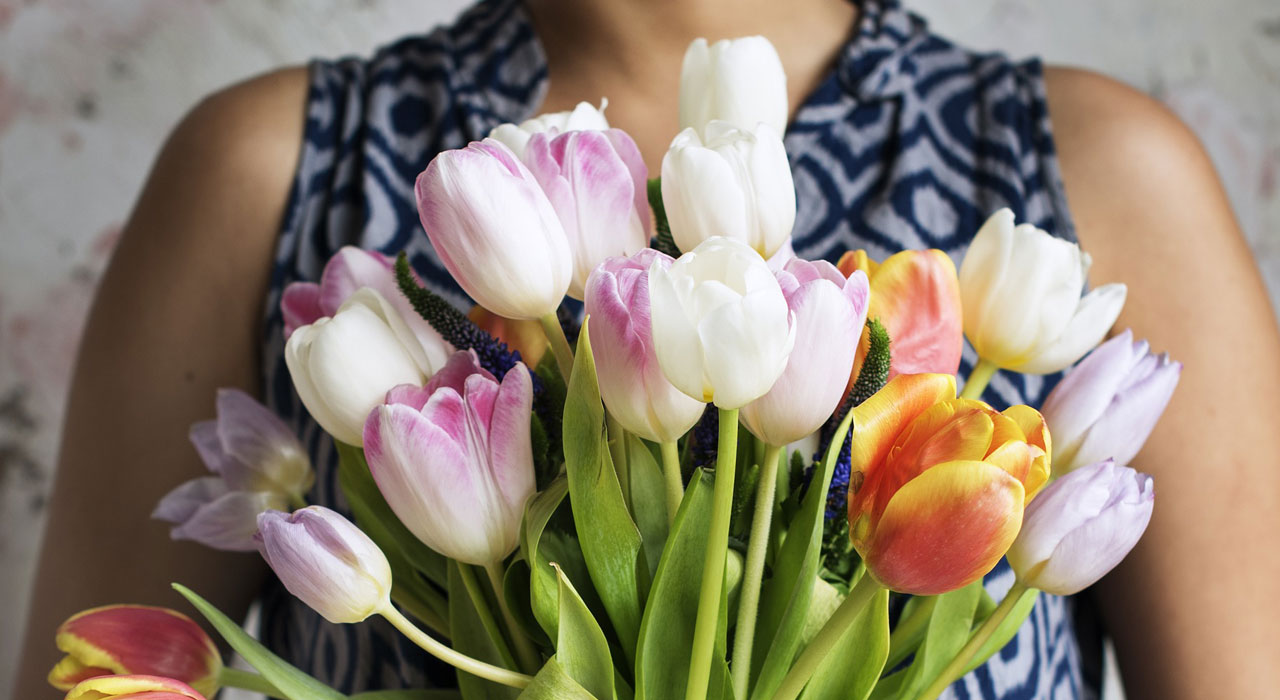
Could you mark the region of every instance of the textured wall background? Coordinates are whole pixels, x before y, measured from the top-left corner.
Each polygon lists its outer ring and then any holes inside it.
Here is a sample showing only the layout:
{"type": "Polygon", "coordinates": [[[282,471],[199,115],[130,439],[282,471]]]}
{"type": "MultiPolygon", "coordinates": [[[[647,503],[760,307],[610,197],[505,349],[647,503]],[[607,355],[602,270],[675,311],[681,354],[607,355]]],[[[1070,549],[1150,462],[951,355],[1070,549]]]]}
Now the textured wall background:
{"type": "MultiPolygon", "coordinates": [[[[313,0],[307,3],[144,0],[86,3],[69,0],[0,0],[0,337],[0,604],[6,612],[0,628],[0,680],[12,677],[23,611],[55,458],[64,396],[80,330],[97,280],[149,166],[169,128],[205,93],[272,67],[304,61],[310,56],[365,52],[400,35],[420,31],[455,14],[464,0],[313,0]]],[[[1145,0],[1044,3],[1033,0],[908,0],[938,31],[976,47],[1087,67],[1118,77],[1164,100],[1198,132],[1215,160],[1276,301],[1280,297],[1280,8],[1273,0],[1145,0]]]]}

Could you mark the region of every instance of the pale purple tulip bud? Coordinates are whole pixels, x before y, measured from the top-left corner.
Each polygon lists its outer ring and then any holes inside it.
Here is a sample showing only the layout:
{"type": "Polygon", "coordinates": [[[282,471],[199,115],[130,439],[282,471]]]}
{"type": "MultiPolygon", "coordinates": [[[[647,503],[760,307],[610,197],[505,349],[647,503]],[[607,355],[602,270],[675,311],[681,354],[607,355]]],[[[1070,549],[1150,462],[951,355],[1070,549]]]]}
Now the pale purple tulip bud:
{"type": "Polygon", "coordinates": [[[845,384],[832,379],[850,375],[866,317],[870,292],[868,279],[862,271],[855,271],[847,280],[835,266],[825,261],[812,262],[795,258],[775,273],[794,318],[796,340],[785,369],[768,393],[743,407],[740,414],[743,424],[755,435],[767,444],[781,446],[797,441],[819,429],[835,411],[843,397],[845,384]]]}
{"type": "Polygon", "coordinates": [[[259,532],[255,539],[258,550],[288,591],[333,623],[357,623],[389,606],[392,586],[392,572],[386,556],[366,534],[338,513],[320,506],[309,506],[290,514],[278,511],[266,511],[258,519],[259,532]]]}
{"type": "Polygon", "coordinates": [[[456,353],[424,389],[409,385],[396,387],[370,415],[364,429],[364,448],[373,478],[396,516],[424,543],[444,555],[469,564],[487,565],[502,559],[515,550],[525,502],[536,490],[530,434],[532,383],[528,369],[520,362],[500,382],[479,366],[475,353],[469,351],[456,353]]]}
{"type": "Polygon", "coordinates": [[[673,259],[655,250],[646,248],[628,257],[609,258],[593,271],[587,281],[585,307],[590,320],[589,333],[603,401],[610,413],[627,430],[645,439],[657,442],[672,442],[685,434],[700,418],[705,408],[704,403],[686,395],[670,383],[662,371],[653,345],[648,281],[650,266],[656,263],[668,268],[673,259]]]}
{"type": "Polygon", "coordinates": [[[368,287],[378,292],[398,313],[408,330],[421,346],[431,369],[439,369],[454,350],[430,324],[418,314],[398,287],[395,276],[393,258],[352,246],[344,246],[326,263],[319,283],[307,282],[295,282],[286,287],[280,300],[286,340],[299,327],[312,324],[321,318],[334,316],[346,301],[361,288],[368,287]]]}
{"type": "Polygon", "coordinates": [[[1021,531],[1006,557],[1021,583],[1057,595],[1072,595],[1093,584],[1117,565],[1137,543],[1148,525],[1154,505],[1153,481],[1150,476],[1108,460],[1080,468],[1050,484],[1026,508],[1021,531]]]}
{"type": "Polygon", "coordinates": [[[282,509],[302,498],[314,482],[314,472],[306,452],[290,428],[268,409],[243,392],[233,389],[220,389],[217,394],[217,420],[198,422],[191,427],[190,439],[207,468],[216,475],[188,481],[168,493],[156,507],[151,517],[172,523],[171,536],[175,539],[193,540],[212,548],[231,551],[253,551],[258,514],[271,508],[282,509]]]}
{"type": "Polygon", "coordinates": [[[501,316],[514,319],[538,319],[556,311],[572,279],[573,267],[572,252],[562,224],[536,179],[507,146],[492,138],[438,154],[416,181],[416,192],[421,222],[437,254],[450,274],[476,303],[501,316]]]}
{"type": "Polygon", "coordinates": [[[607,257],[630,254],[648,246],[650,210],[647,200],[647,169],[634,141],[620,129],[603,131],[572,131],[564,133],[536,133],[528,142],[523,161],[543,189],[562,223],[573,255],[574,269],[568,295],[582,301],[587,277],[607,257]]]}
{"type": "Polygon", "coordinates": [[[1053,438],[1053,468],[1056,473],[1065,473],[1084,465],[1108,459],[1127,464],[1137,455],[1168,404],[1180,377],[1181,364],[1170,359],[1167,354],[1156,355],[1150,352],[1146,341],[1134,342],[1131,331],[1127,330],[1094,350],[1063,378],[1043,404],[1042,412],[1053,438]]]}

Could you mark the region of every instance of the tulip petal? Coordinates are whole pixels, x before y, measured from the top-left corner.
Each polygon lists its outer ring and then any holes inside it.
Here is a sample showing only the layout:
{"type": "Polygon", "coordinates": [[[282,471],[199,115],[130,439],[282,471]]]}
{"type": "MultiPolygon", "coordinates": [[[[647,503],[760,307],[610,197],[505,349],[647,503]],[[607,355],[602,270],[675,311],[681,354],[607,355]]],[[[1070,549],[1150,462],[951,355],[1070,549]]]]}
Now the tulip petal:
{"type": "Polygon", "coordinates": [[[1110,458],[1122,464],[1131,462],[1137,455],[1154,429],[1170,400],[1179,380],[1181,365],[1164,356],[1159,359],[1159,367],[1138,382],[1117,393],[1099,418],[1088,430],[1071,460],[1073,464],[1087,464],[1110,458]]]}
{"type": "Polygon", "coordinates": [[[655,350],[662,372],[677,389],[696,400],[708,403],[711,399],[711,388],[704,382],[705,360],[698,336],[698,331],[682,301],[675,281],[665,267],[655,261],[649,273],[650,308],[663,309],[663,313],[651,315],[651,330],[655,350]]]}
{"type": "Polygon", "coordinates": [[[1097,288],[1084,296],[1070,321],[1053,342],[1035,355],[1016,365],[1009,365],[1007,369],[1030,374],[1049,374],[1065,368],[1078,360],[1088,351],[1098,345],[1115,322],[1124,305],[1127,289],[1124,284],[1114,283],[1097,288]]]}
{"type": "Polygon", "coordinates": [[[880,582],[895,591],[917,595],[936,595],[960,588],[978,579],[993,568],[1017,535],[1023,512],[1023,487],[1017,480],[999,468],[982,462],[958,461],[934,466],[903,486],[890,501],[878,523],[872,525],[870,542],[858,542],[859,522],[851,526],[855,534],[854,544],[867,563],[868,571],[880,582]]]}
{"type": "Polygon", "coordinates": [[[891,256],[874,271],[870,284],[873,292],[867,317],[880,320],[892,338],[891,377],[900,374],[934,373],[955,374],[958,369],[963,347],[962,310],[959,285],[954,264],[946,254],[939,250],[901,251],[891,256]]]}
{"type": "Polygon", "coordinates": [[[93,671],[105,671],[109,674],[145,674],[183,679],[209,693],[216,691],[217,677],[222,665],[218,649],[200,626],[181,613],[163,608],[133,605],[113,605],[86,610],[71,617],[58,628],[54,641],[58,648],[69,655],[50,672],[50,682],[63,691],[71,688],[77,675],[80,681],[101,675],[93,671]]]}
{"type": "Polygon", "coordinates": [[[174,540],[193,540],[211,548],[227,551],[252,551],[256,548],[253,539],[257,529],[257,516],[263,512],[272,509],[281,509],[288,506],[287,496],[278,492],[250,491],[231,491],[200,507],[188,518],[170,530],[174,540]]]}
{"type": "Polygon", "coordinates": [[[231,389],[218,389],[216,431],[228,456],[245,469],[228,469],[221,472],[231,490],[260,490],[274,488],[290,493],[302,493],[309,488],[314,479],[309,459],[292,429],[272,411],[242,391],[231,389]]]}
{"type": "Polygon", "coordinates": [[[662,162],[662,196],[674,240],[681,251],[690,252],[702,241],[714,236],[726,236],[749,244],[749,223],[747,219],[747,200],[733,168],[721,155],[702,145],[701,140],[692,129],[687,129],[676,138],[662,162]]]}
{"type": "Polygon", "coordinates": [[[521,363],[517,363],[504,377],[498,390],[488,427],[488,464],[493,471],[492,475],[508,507],[508,516],[517,522],[521,519],[526,501],[536,491],[530,428],[533,391],[529,370],[521,363]]]}
{"type": "Polygon", "coordinates": [[[179,681],[169,678],[150,675],[132,674],[96,677],[84,681],[78,684],[67,693],[66,700],[105,700],[109,698],[119,698],[123,700],[205,700],[205,696],[193,688],[179,681]]]}
{"type": "Polygon", "coordinates": [[[218,477],[202,477],[185,482],[172,490],[161,499],[152,513],[151,518],[177,524],[187,521],[202,507],[227,494],[229,490],[224,480],[218,477]]]}
{"type": "Polygon", "coordinates": [[[1033,453],[1033,459],[1023,483],[1026,491],[1026,499],[1029,504],[1048,481],[1052,471],[1051,467],[1053,448],[1052,438],[1044,417],[1034,409],[1025,405],[1014,405],[1005,410],[1002,414],[1015,422],[1024,436],[1027,444],[1038,449],[1039,453],[1033,453]]]}
{"type": "Polygon", "coordinates": [[[69,690],[79,683],[90,678],[107,675],[113,675],[119,671],[108,668],[93,666],[88,666],[78,660],[73,656],[66,656],[54,666],[47,677],[47,681],[56,689],[65,691],[69,690]]]}
{"type": "Polygon", "coordinates": [[[319,285],[311,282],[294,282],[285,287],[281,299],[281,309],[284,325],[284,336],[286,341],[298,327],[314,323],[318,319],[327,315],[322,309],[320,303],[321,291],[319,285]]]}
{"type": "Polygon", "coordinates": [[[1063,377],[1044,401],[1041,411],[1052,425],[1056,452],[1068,460],[1078,447],[1087,429],[1094,424],[1106,409],[1120,384],[1133,366],[1135,348],[1131,331],[1127,329],[1115,337],[1099,345],[1063,377]]]}
{"type": "Polygon", "coordinates": [[[943,374],[918,374],[914,375],[900,375],[891,380],[879,391],[853,410],[853,424],[855,433],[852,445],[851,473],[866,472],[883,462],[901,432],[913,421],[932,406],[944,400],[955,398],[955,377],[943,374]]]}

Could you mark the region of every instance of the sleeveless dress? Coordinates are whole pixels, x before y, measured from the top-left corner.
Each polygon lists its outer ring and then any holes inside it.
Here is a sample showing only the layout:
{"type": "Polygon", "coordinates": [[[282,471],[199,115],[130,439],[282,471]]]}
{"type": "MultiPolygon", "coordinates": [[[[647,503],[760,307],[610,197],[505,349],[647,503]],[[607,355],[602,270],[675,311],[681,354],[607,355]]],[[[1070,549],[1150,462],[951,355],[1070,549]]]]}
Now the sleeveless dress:
{"type": "MultiPolygon", "coordinates": [[[[906,248],[941,248],[959,262],[973,234],[989,214],[1002,207],[1056,235],[1074,241],[1074,229],[1065,203],[1046,107],[1040,62],[1014,62],[1000,54],[974,54],[930,33],[923,20],[888,0],[863,0],[857,22],[832,71],[798,111],[785,136],[799,201],[793,245],[801,258],[834,260],[847,249],[864,248],[877,260],[906,248]]],[[[392,253],[406,248],[419,274],[461,309],[471,304],[445,271],[420,227],[413,188],[415,179],[437,152],[483,138],[496,124],[522,121],[537,112],[548,86],[545,56],[520,0],[485,0],[464,13],[453,25],[395,43],[370,58],[312,62],[304,142],[278,245],[266,313],[263,364],[268,404],[295,427],[312,455],[319,476],[310,501],[343,509],[332,443],[299,403],[283,360],[282,318],[278,310],[281,289],[293,280],[317,280],[326,260],[344,244],[392,253]]],[[[345,692],[453,683],[453,670],[434,662],[377,618],[358,625],[331,625],[274,583],[265,594],[262,637],[270,647],[297,666],[345,692]]],[[[987,663],[953,685],[944,697],[966,700],[1076,699],[1097,697],[1097,636],[1077,631],[1074,600],[1042,594],[1016,638],[987,663]]],[[[1018,402],[1038,406],[1056,378],[1001,373],[994,378],[984,398],[999,408],[1018,402]]],[[[984,581],[998,601],[1014,580],[1003,561],[984,581]]],[[[966,346],[961,374],[966,377],[975,355],[966,346]]]]}

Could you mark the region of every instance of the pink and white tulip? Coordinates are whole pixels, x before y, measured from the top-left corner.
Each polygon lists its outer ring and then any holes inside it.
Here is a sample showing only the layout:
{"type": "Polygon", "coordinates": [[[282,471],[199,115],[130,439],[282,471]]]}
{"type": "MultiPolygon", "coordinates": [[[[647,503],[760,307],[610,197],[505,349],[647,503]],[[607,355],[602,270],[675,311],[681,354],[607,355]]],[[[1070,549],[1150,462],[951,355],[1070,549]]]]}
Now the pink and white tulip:
{"type": "Polygon", "coordinates": [[[91,678],[137,674],[160,676],[187,684],[204,694],[213,695],[218,690],[218,680],[223,664],[216,645],[200,626],[183,614],[164,608],[134,605],[113,605],[83,611],[69,618],[58,627],[55,639],[56,646],[67,655],[49,673],[48,680],[57,690],[70,690],[91,678]]]}
{"type": "Polygon", "coordinates": [[[1021,531],[1006,556],[1021,583],[1057,595],[1072,595],[1093,584],[1117,565],[1137,543],[1148,525],[1154,505],[1153,479],[1149,476],[1109,460],[1075,470],[1050,484],[1026,508],[1021,531]]]}
{"type": "Polygon", "coordinates": [[[278,511],[266,511],[259,516],[259,532],[255,539],[260,553],[288,591],[333,623],[357,623],[391,605],[392,572],[385,555],[370,538],[340,514],[320,506],[309,506],[290,514],[278,511]]]}
{"type": "Polygon", "coordinates": [[[433,370],[422,350],[390,303],[372,288],[364,287],[353,294],[331,318],[322,318],[314,323],[297,329],[286,343],[284,355],[297,393],[312,417],[336,440],[357,446],[361,444],[364,421],[391,388],[404,383],[422,384],[433,370]]]}
{"type": "Polygon", "coordinates": [[[424,543],[444,555],[465,563],[487,565],[501,560],[515,549],[526,500],[535,492],[535,481],[530,434],[532,383],[527,367],[519,363],[500,382],[480,367],[475,353],[457,352],[424,389],[412,385],[397,387],[388,393],[385,403],[370,414],[364,430],[365,453],[374,479],[396,516],[424,543]]]}
{"type": "Polygon", "coordinates": [[[553,313],[561,303],[573,276],[572,250],[560,219],[535,178],[508,147],[491,138],[462,148],[439,153],[417,179],[416,190],[421,223],[446,269],[475,302],[501,316],[514,319],[538,319],[553,313]]]}
{"type": "Polygon", "coordinates": [[[1134,341],[1131,331],[1126,330],[1089,353],[1056,387],[1045,401],[1042,411],[1054,439],[1054,470],[1061,474],[1108,458],[1126,465],[1133,460],[1154,428],[1172,396],[1180,377],[1181,364],[1170,359],[1167,353],[1158,355],[1150,352],[1147,341],[1134,341]]]}
{"type": "Polygon", "coordinates": [[[649,268],[654,265],[668,268],[673,260],[661,252],[646,248],[628,257],[609,258],[592,272],[586,284],[585,310],[590,320],[589,331],[602,397],[606,408],[625,429],[645,439],[657,442],[675,441],[693,427],[703,413],[705,404],[681,392],[663,375],[653,343],[649,291],[649,268]]]}
{"type": "Polygon", "coordinates": [[[216,549],[232,551],[253,551],[258,514],[272,508],[281,509],[301,499],[314,482],[314,472],[306,452],[290,428],[270,410],[240,390],[220,389],[217,395],[217,420],[194,423],[190,431],[190,439],[205,464],[215,475],[191,480],[170,491],[157,505],[152,517],[172,523],[171,537],[192,540],[216,549]]]}
{"type": "Polygon", "coordinates": [[[452,349],[432,326],[416,312],[398,287],[395,277],[393,258],[352,246],[344,246],[326,263],[319,283],[307,282],[296,282],[287,286],[282,294],[281,305],[286,340],[299,327],[312,324],[321,318],[334,316],[346,301],[360,288],[367,287],[374,289],[397,311],[407,329],[418,342],[426,356],[427,363],[432,369],[442,367],[452,349]]]}
{"type": "Polygon", "coordinates": [[[739,416],[746,428],[767,444],[781,446],[797,441],[819,429],[834,412],[844,397],[844,382],[838,380],[850,374],[866,318],[870,293],[867,275],[856,270],[847,280],[835,266],[825,261],[811,262],[793,258],[776,275],[794,318],[796,340],[785,369],[768,393],[743,407],[739,416]]]}
{"type": "Polygon", "coordinates": [[[523,160],[544,191],[563,225],[573,256],[574,267],[568,295],[581,301],[584,297],[584,286],[591,271],[608,257],[633,253],[647,246],[650,227],[650,210],[647,200],[647,170],[636,144],[626,133],[617,128],[603,131],[573,131],[559,134],[539,133],[530,138],[523,160]]]}
{"type": "Polygon", "coordinates": [[[92,678],[79,683],[69,690],[64,700],[206,700],[205,695],[188,685],[174,679],[158,676],[133,674],[135,675],[115,675],[92,678]]]}
{"type": "Polygon", "coordinates": [[[579,102],[573,110],[543,114],[517,124],[509,123],[501,124],[489,133],[489,137],[501,142],[519,157],[523,157],[528,143],[534,134],[543,133],[558,133],[589,130],[602,131],[610,128],[603,112],[607,106],[608,101],[603,99],[599,108],[586,102],[579,102]]]}

